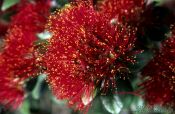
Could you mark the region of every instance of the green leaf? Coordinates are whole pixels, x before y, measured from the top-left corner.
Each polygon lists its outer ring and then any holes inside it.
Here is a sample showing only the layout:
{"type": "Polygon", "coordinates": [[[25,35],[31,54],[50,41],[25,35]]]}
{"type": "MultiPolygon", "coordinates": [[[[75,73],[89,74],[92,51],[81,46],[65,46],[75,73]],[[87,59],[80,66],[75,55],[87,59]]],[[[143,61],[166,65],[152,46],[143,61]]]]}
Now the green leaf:
{"type": "Polygon", "coordinates": [[[25,100],[22,105],[19,109],[20,114],[30,114],[30,108],[29,103],[30,101],[26,99],[25,100]]]}
{"type": "Polygon", "coordinates": [[[20,1],[18,0],[4,0],[2,5],[1,10],[4,11],[9,8],[18,3],[20,1]]]}
{"type": "Polygon", "coordinates": [[[117,82],[117,88],[116,93],[119,97],[122,103],[123,103],[123,107],[128,108],[129,108],[134,98],[133,99],[134,95],[131,93],[133,92],[133,88],[130,81],[131,80],[125,79],[126,80],[120,79],[117,80],[118,84],[117,82]]]}
{"type": "Polygon", "coordinates": [[[141,69],[144,68],[153,57],[153,55],[154,55],[152,51],[148,50],[145,50],[145,51],[137,55],[136,56],[136,63],[132,65],[129,66],[129,69],[133,72],[137,73],[140,72],[141,69]]]}
{"type": "Polygon", "coordinates": [[[40,95],[41,86],[43,81],[45,80],[46,76],[45,74],[41,74],[38,78],[37,83],[35,87],[32,92],[32,95],[34,99],[39,99],[40,95]]]}
{"type": "Polygon", "coordinates": [[[68,3],[68,0],[57,0],[57,3],[61,6],[63,6],[68,3]]]}
{"type": "Polygon", "coordinates": [[[25,82],[25,90],[28,92],[34,91],[32,90],[35,88],[37,81],[38,77],[33,77],[35,78],[28,78],[25,82]]]}
{"type": "Polygon", "coordinates": [[[102,103],[101,96],[99,95],[97,96],[96,96],[92,103],[92,107],[91,105],[89,111],[88,109],[88,114],[112,114],[107,111],[102,103]]]}
{"type": "Polygon", "coordinates": [[[131,105],[131,108],[132,112],[136,112],[133,114],[142,114],[143,112],[141,111],[145,110],[143,108],[145,107],[145,103],[143,99],[138,97],[134,97],[134,99],[131,105]]]}
{"type": "Polygon", "coordinates": [[[46,40],[51,38],[52,36],[52,34],[48,31],[43,31],[45,32],[39,33],[37,34],[38,38],[42,40],[46,40]]]}
{"type": "Polygon", "coordinates": [[[63,105],[61,106],[66,105],[66,101],[64,100],[60,100],[56,98],[56,97],[52,95],[51,97],[51,101],[56,104],[59,105],[63,105]]]}
{"type": "Polygon", "coordinates": [[[117,95],[110,95],[106,96],[101,96],[101,98],[103,105],[107,111],[111,113],[112,114],[119,114],[123,107],[123,105],[121,101],[117,95]]]}

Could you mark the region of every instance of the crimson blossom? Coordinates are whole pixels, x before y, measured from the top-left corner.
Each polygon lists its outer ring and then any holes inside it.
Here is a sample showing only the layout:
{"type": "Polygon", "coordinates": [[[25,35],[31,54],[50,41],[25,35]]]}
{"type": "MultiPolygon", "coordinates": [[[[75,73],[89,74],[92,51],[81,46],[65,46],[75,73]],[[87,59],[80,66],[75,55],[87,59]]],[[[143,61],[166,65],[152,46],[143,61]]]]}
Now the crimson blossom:
{"type": "MultiPolygon", "coordinates": [[[[127,52],[131,50],[134,46],[136,28],[132,26],[128,23],[118,20],[114,20],[108,18],[108,14],[104,14],[101,12],[96,11],[91,3],[79,0],[79,2],[74,2],[65,6],[64,8],[58,11],[51,15],[47,26],[47,30],[52,34],[52,38],[49,41],[50,45],[47,50],[46,54],[44,57],[45,62],[47,66],[47,72],[48,76],[47,80],[50,85],[53,92],[57,98],[61,99],[65,99],[69,101],[69,105],[74,107],[77,109],[83,109],[88,106],[97,93],[106,94],[109,92],[114,90],[116,86],[116,73],[120,73],[122,69],[128,70],[126,62],[133,62],[132,57],[127,57],[127,52]]],[[[123,5],[121,7],[117,6],[120,14],[121,10],[128,8],[123,5]]],[[[115,16],[121,16],[116,11],[115,16]]],[[[113,8],[115,2],[111,2],[113,8]]],[[[122,0],[122,2],[129,2],[126,0],[122,0]]],[[[129,8],[134,6],[132,5],[127,7],[129,8]]]]}
{"type": "Polygon", "coordinates": [[[22,102],[24,98],[24,84],[25,80],[34,75],[36,75],[39,73],[40,69],[38,58],[36,52],[35,54],[34,44],[33,44],[37,39],[37,38],[36,34],[41,32],[44,31],[44,26],[46,22],[49,12],[50,5],[48,4],[49,2],[39,0],[36,2],[28,3],[16,14],[12,17],[11,22],[8,29],[8,33],[6,34],[5,41],[5,46],[1,53],[0,54],[0,88],[0,103],[4,104],[5,106],[10,107],[17,108],[22,102]]]}
{"type": "Polygon", "coordinates": [[[111,19],[116,20],[122,22],[125,24],[131,25],[134,26],[138,26],[140,19],[140,15],[141,15],[145,8],[145,0],[102,0],[101,2],[99,1],[97,5],[97,9],[104,15],[106,15],[106,19],[107,17],[110,21],[111,19]]]}
{"type": "Polygon", "coordinates": [[[143,70],[142,75],[147,77],[148,79],[140,85],[142,86],[141,90],[144,90],[144,95],[143,95],[145,99],[149,104],[150,105],[157,105],[166,106],[170,107],[175,108],[175,36],[172,36],[174,37],[168,39],[163,42],[160,52],[157,52],[154,58],[148,64],[143,70]]]}

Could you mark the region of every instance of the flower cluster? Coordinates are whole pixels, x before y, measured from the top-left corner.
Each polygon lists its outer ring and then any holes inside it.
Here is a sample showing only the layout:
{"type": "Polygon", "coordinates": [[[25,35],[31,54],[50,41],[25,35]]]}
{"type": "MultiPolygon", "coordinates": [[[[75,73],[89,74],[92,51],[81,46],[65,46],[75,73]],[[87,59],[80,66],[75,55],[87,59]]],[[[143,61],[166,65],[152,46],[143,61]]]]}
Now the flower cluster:
{"type": "Polygon", "coordinates": [[[138,26],[137,25],[140,20],[138,19],[140,19],[140,15],[141,15],[144,9],[145,3],[145,1],[143,0],[124,0],[126,1],[122,0],[104,0],[103,2],[99,2],[99,4],[97,4],[97,8],[104,16],[105,14],[108,19],[109,17],[109,20],[114,19],[118,21],[122,22],[126,24],[138,26]]]}
{"type": "MultiPolygon", "coordinates": [[[[54,94],[60,99],[65,99],[69,100],[69,104],[74,106],[78,109],[82,109],[90,103],[95,95],[96,91],[99,86],[100,90],[100,94],[104,94],[115,89],[116,83],[116,73],[121,73],[120,69],[125,69],[126,72],[129,71],[125,62],[128,61],[132,61],[131,57],[127,57],[126,53],[131,50],[134,46],[136,28],[130,24],[121,20],[123,12],[128,9],[135,8],[133,0],[131,3],[133,5],[124,6],[125,3],[131,4],[130,3],[128,0],[122,0],[121,2],[122,6],[118,5],[116,7],[118,11],[114,13],[115,17],[110,17],[106,16],[105,7],[99,5],[101,11],[97,11],[89,2],[84,2],[80,0],[79,2],[75,2],[71,4],[67,5],[62,9],[50,16],[47,29],[53,36],[49,41],[50,45],[47,50],[46,54],[44,58],[46,65],[47,65],[48,81],[52,89],[54,94]],[[116,19],[112,18],[119,17],[116,19]]],[[[103,3],[105,4],[108,3],[112,5],[113,8],[118,3],[108,0],[103,3]]],[[[126,19],[128,15],[133,15],[133,12],[127,12],[126,19]]],[[[114,12],[108,12],[108,14],[112,14],[114,12]]]]}
{"type": "Polygon", "coordinates": [[[24,81],[31,76],[36,74],[39,72],[39,68],[37,55],[34,50],[34,46],[33,44],[37,39],[36,34],[43,31],[47,18],[49,14],[49,4],[46,2],[39,1],[32,3],[28,3],[18,12],[12,18],[11,22],[9,26],[8,31],[5,37],[5,46],[1,53],[0,54],[0,60],[1,58],[0,65],[0,87],[1,85],[0,92],[0,101],[1,103],[6,105],[7,106],[13,106],[13,108],[17,108],[20,104],[21,102],[24,98],[24,81]]]}
{"type": "MultiPolygon", "coordinates": [[[[16,108],[20,105],[24,98],[25,94],[25,81],[30,78],[37,76],[39,73],[47,73],[47,81],[54,95],[59,99],[63,99],[68,100],[68,104],[74,108],[79,110],[83,110],[89,107],[95,96],[119,93],[116,90],[119,78],[127,78],[127,73],[132,73],[129,67],[136,62],[135,58],[142,48],[152,51],[158,41],[161,41],[168,36],[167,32],[173,29],[172,23],[174,22],[173,18],[166,22],[170,17],[174,17],[174,14],[165,8],[155,7],[153,8],[150,4],[146,10],[145,0],[68,0],[73,1],[49,16],[50,0],[20,0],[20,2],[13,6],[8,11],[14,10],[9,22],[5,23],[1,17],[4,12],[0,11],[0,38],[3,37],[3,46],[0,47],[0,103],[6,106],[16,108]],[[45,43],[38,43],[37,33],[40,37],[39,33],[43,34],[47,32],[51,38],[46,40],[41,40],[45,43]],[[161,14],[160,16],[160,11],[165,11],[161,14]],[[150,42],[150,46],[146,44],[150,42]],[[44,72],[42,68],[46,68],[44,72]]],[[[175,36],[162,42],[161,50],[155,52],[155,56],[143,70],[142,75],[148,78],[141,85],[141,91],[144,92],[144,97],[148,103],[152,105],[157,104],[173,107],[175,107],[175,56],[175,36]]],[[[174,34],[175,29],[171,32],[174,34]]],[[[0,8],[2,4],[0,0],[0,8]]],[[[129,94],[133,92],[125,92],[129,94]]],[[[1,44],[2,39],[0,39],[1,44]]]]}
{"type": "Polygon", "coordinates": [[[160,52],[157,52],[153,60],[151,60],[148,64],[143,70],[142,75],[147,77],[148,79],[144,82],[141,85],[143,91],[144,89],[144,97],[147,102],[151,105],[155,105],[155,104],[172,107],[172,108],[175,107],[175,37],[173,36],[174,37],[170,38],[163,42],[162,47],[160,52]]]}

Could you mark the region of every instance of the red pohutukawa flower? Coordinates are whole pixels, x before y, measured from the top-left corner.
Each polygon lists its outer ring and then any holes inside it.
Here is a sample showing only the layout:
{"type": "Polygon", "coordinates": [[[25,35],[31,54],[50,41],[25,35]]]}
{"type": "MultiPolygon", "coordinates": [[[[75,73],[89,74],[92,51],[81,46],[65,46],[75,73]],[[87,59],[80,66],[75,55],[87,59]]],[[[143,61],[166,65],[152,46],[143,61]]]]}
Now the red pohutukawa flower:
{"type": "Polygon", "coordinates": [[[129,57],[125,57],[125,53],[131,49],[135,40],[135,28],[128,26],[123,25],[123,23],[118,22],[115,24],[111,23],[105,16],[100,14],[87,2],[81,2],[68,5],[64,8],[51,16],[47,28],[50,33],[54,36],[49,40],[50,44],[46,53],[45,59],[45,63],[47,64],[48,81],[56,97],[69,100],[69,104],[75,106],[79,109],[83,109],[87,105],[89,104],[94,96],[97,87],[100,87],[101,94],[104,94],[110,90],[108,89],[114,89],[116,84],[116,73],[121,71],[119,70],[127,67],[126,66],[123,61],[130,61],[129,57]],[[122,57],[125,58],[122,61],[122,57]],[[119,57],[121,61],[118,61],[119,57]]]}
{"type": "Polygon", "coordinates": [[[0,91],[1,91],[0,96],[0,103],[4,104],[5,105],[8,107],[14,106],[13,107],[14,109],[18,107],[20,105],[24,98],[23,84],[23,80],[22,80],[17,76],[16,76],[14,71],[15,67],[11,67],[14,65],[12,64],[7,64],[5,60],[1,54],[0,59],[1,60],[0,63],[0,91]]]}
{"type": "Polygon", "coordinates": [[[160,52],[156,53],[156,55],[153,60],[150,61],[148,65],[144,68],[142,74],[144,75],[142,76],[146,76],[149,78],[140,86],[145,90],[144,95],[144,97],[149,104],[151,105],[155,105],[157,104],[166,106],[173,107],[175,108],[175,67],[175,37],[168,39],[164,42],[163,41],[162,47],[160,52]]]}
{"type": "Polygon", "coordinates": [[[8,32],[5,39],[5,47],[0,54],[0,86],[0,103],[1,103],[9,107],[17,108],[21,103],[24,97],[24,81],[31,76],[36,74],[39,73],[40,69],[37,55],[35,52],[33,43],[37,40],[37,33],[44,31],[44,26],[46,22],[47,18],[49,14],[49,4],[45,1],[42,2],[40,1],[32,3],[29,3],[24,7],[14,16],[13,17],[9,27],[8,32]]]}
{"type": "Polygon", "coordinates": [[[105,15],[106,15],[106,16],[109,20],[114,21],[114,20],[119,21],[124,23],[133,25],[137,26],[137,24],[139,21],[141,13],[142,13],[145,6],[145,0],[103,0],[97,4],[97,8],[100,12],[101,13],[105,15]]]}

